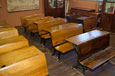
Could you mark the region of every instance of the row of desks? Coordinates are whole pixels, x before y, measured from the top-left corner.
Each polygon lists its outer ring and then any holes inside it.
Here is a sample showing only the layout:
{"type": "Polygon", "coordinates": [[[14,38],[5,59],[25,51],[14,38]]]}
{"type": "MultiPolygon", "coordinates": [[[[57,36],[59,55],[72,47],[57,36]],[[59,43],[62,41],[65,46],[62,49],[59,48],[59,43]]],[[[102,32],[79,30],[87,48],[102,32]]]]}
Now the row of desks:
{"type": "MultiPolygon", "coordinates": [[[[95,50],[105,48],[105,46],[109,46],[109,41],[110,37],[109,39],[110,34],[109,32],[97,30],[93,30],[93,31],[88,32],[78,35],[68,38],[65,40],[67,41],[73,44],[73,45],[75,49],[76,55],[77,53],[77,58],[78,62],[76,63],[80,63],[80,61],[84,58],[89,56],[93,54],[91,53],[97,52],[93,50],[95,50]]],[[[100,58],[98,62],[95,58],[94,60],[94,58],[92,59],[90,57],[90,60],[93,60],[91,63],[93,64],[87,66],[90,67],[88,68],[94,69],[106,61],[110,59],[115,56],[115,51],[110,51],[112,50],[108,51],[109,54],[107,55],[105,59],[103,59],[103,57],[104,56],[107,54],[105,53],[106,54],[102,53],[105,54],[99,57],[102,57],[101,60],[100,58]],[[95,60],[97,61],[93,61],[95,60]]],[[[77,27],[78,25],[82,25],[80,24],[72,25],[74,23],[71,23],[71,25],[67,25],[67,24],[51,27],[51,28],[44,29],[42,30],[51,34],[54,32],[58,31],[62,31],[62,30],[70,28],[68,29],[71,29],[73,27],[77,27]]],[[[99,55],[98,53],[97,55],[99,55]]]]}
{"type": "Polygon", "coordinates": [[[16,28],[9,26],[11,25],[5,24],[1,24],[0,27],[0,76],[46,76],[48,75],[48,71],[46,59],[45,54],[40,51],[42,50],[40,50],[34,46],[29,46],[28,40],[23,36],[19,36],[18,31],[16,28]]]}
{"type": "Polygon", "coordinates": [[[59,31],[70,28],[77,27],[80,25],[81,25],[83,24],[79,24],[75,23],[77,24],[73,23],[68,23],[70,24],[65,24],[52,27],[48,28],[42,30],[51,34],[53,32],[59,31]]]}

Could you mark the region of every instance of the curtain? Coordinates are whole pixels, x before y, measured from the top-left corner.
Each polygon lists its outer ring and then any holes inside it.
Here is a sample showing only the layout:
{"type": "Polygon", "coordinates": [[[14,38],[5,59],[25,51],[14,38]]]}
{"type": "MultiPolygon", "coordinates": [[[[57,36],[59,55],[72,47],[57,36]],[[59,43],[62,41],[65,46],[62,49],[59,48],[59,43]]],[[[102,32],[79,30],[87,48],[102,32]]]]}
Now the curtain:
{"type": "Polygon", "coordinates": [[[69,11],[69,0],[65,0],[65,17],[66,15],[69,11]]]}

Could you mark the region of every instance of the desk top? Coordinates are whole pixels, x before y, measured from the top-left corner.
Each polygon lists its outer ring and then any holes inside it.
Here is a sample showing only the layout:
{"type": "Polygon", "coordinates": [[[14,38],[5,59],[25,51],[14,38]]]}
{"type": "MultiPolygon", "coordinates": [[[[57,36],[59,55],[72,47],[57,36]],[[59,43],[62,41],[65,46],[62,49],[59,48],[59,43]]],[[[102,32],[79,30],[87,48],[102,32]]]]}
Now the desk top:
{"type": "Polygon", "coordinates": [[[66,23],[68,24],[63,24],[58,26],[50,27],[52,28],[43,29],[43,31],[50,32],[48,33],[59,31],[59,30],[71,28],[81,26],[83,24],[71,23],[66,23]]]}
{"type": "Polygon", "coordinates": [[[78,35],[71,37],[67,39],[66,40],[78,46],[89,41],[97,38],[105,35],[109,34],[109,32],[96,30],[94,30],[92,31],[78,35]]]}

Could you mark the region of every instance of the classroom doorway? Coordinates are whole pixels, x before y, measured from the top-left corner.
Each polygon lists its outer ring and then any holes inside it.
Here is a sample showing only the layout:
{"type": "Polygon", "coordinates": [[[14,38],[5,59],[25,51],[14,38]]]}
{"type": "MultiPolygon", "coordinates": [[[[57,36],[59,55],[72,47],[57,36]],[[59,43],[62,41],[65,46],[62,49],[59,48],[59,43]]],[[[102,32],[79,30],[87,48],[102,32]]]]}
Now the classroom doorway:
{"type": "Polygon", "coordinates": [[[49,16],[58,17],[63,17],[61,18],[65,17],[65,0],[44,0],[44,4],[45,12],[45,16],[49,16]]]}

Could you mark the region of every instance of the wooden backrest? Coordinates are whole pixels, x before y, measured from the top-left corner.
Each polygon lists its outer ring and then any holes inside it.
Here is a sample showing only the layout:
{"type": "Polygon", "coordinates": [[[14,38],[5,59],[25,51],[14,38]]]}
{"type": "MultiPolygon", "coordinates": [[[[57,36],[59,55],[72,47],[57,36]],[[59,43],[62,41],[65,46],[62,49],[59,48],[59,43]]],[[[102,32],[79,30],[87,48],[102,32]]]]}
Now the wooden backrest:
{"type": "Polygon", "coordinates": [[[22,26],[25,26],[25,19],[28,19],[34,17],[40,17],[44,15],[39,14],[35,14],[33,15],[25,16],[21,16],[21,22],[22,26]]]}
{"type": "Polygon", "coordinates": [[[29,46],[28,40],[23,36],[17,36],[13,37],[0,40],[0,54],[1,54],[14,50],[28,46],[29,46]]]}
{"type": "Polygon", "coordinates": [[[12,37],[17,36],[19,36],[18,31],[16,28],[4,28],[6,29],[1,29],[0,32],[0,40],[3,39],[12,37]]]}
{"type": "Polygon", "coordinates": [[[38,19],[39,18],[34,19],[30,19],[27,24],[27,26],[29,30],[36,29],[37,29],[37,27],[34,23],[34,22],[41,23],[42,23],[49,20],[54,19],[54,18],[50,16],[45,16],[47,17],[42,17],[38,19]]]}
{"type": "Polygon", "coordinates": [[[70,14],[79,14],[87,16],[92,16],[97,18],[98,17],[98,13],[96,12],[90,12],[94,10],[89,9],[85,9],[84,11],[84,8],[71,8],[70,10],[70,14]]]}
{"type": "MultiPolygon", "coordinates": [[[[64,43],[66,38],[68,38],[79,34],[83,33],[83,28],[81,24],[77,24],[73,26],[68,28],[64,29],[54,32],[51,33],[51,37],[53,46],[54,46],[64,43]]],[[[70,26],[71,26],[71,25],[70,24],[70,26]]]]}
{"type": "Polygon", "coordinates": [[[29,58],[33,56],[38,55],[38,51],[37,50],[33,50],[33,47],[26,47],[19,49],[9,52],[2,54],[0,56],[0,68],[3,68],[1,66],[6,65],[4,66],[8,66],[15,63],[23,60],[29,58]]]}
{"type": "MultiPolygon", "coordinates": [[[[26,51],[25,54],[26,55],[30,56],[30,57],[24,59],[13,64],[9,65],[6,67],[0,69],[0,76],[47,76],[48,75],[48,71],[46,59],[45,54],[40,51],[40,50],[33,46],[29,47],[31,49],[27,49],[29,50],[29,53],[25,50],[26,51]],[[30,54],[31,55],[32,52],[33,56],[31,58],[30,54]]],[[[21,56],[21,52],[18,52],[17,50],[17,55],[15,59],[18,59],[18,54],[20,58],[21,56]]],[[[12,62],[14,58],[10,58],[9,61],[11,60],[12,62]]],[[[24,55],[23,52],[22,54],[24,55]]]]}
{"type": "Polygon", "coordinates": [[[43,30],[42,32],[43,29],[55,26],[62,24],[66,24],[67,23],[65,19],[61,18],[56,18],[45,22],[38,25],[38,30],[40,35],[43,34],[43,30]]]}
{"type": "Polygon", "coordinates": [[[96,18],[94,17],[90,17],[84,20],[84,27],[85,31],[89,31],[88,30],[90,31],[92,28],[96,27],[96,18]]]}

